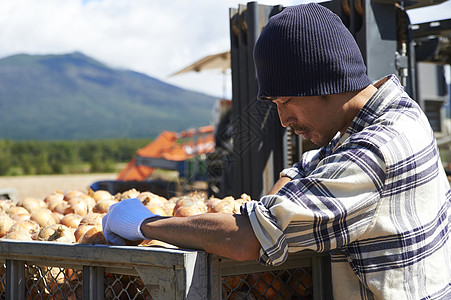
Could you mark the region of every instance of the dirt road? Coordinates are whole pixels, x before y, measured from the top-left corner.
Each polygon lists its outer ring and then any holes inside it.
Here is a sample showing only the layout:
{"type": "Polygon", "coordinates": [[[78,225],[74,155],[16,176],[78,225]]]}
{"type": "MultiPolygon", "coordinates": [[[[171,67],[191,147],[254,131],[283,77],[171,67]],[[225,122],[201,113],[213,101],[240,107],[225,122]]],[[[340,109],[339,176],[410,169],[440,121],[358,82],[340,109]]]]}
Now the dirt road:
{"type": "Polygon", "coordinates": [[[103,180],[115,180],[118,175],[114,173],[112,174],[92,174],[70,175],[50,175],[28,176],[22,176],[0,177],[0,189],[8,188],[12,188],[16,190],[18,200],[27,197],[34,197],[39,199],[43,199],[48,195],[56,191],[64,192],[71,189],[77,189],[87,193],[89,187],[93,182],[103,180]]]}

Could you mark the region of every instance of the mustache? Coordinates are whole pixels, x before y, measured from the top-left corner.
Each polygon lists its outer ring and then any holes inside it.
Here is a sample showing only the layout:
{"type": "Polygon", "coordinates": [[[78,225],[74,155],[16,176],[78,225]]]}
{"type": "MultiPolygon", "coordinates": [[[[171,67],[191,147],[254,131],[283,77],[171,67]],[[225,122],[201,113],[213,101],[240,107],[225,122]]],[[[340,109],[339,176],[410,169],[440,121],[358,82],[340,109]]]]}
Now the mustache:
{"type": "Polygon", "coordinates": [[[301,132],[309,131],[309,128],[303,126],[297,125],[292,125],[291,127],[294,131],[301,132]]]}

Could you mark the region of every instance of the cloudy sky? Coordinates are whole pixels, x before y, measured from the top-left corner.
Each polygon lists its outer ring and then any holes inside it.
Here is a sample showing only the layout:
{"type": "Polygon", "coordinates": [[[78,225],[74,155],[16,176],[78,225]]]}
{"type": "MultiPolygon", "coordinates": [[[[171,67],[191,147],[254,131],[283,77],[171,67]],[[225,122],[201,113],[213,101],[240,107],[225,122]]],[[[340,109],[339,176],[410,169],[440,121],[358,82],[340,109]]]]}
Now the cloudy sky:
{"type": "MultiPolygon", "coordinates": [[[[185,74],[171,77],[170,75],[206,56],[229,50],[229,8],[238,8],[238,4],[245,4],[249,1],[211,0],[69,0],[0,0],[0,58],[20,53],[35,54],[61,54],[79,51],[112,67],[134,70],[178,86],[206,93],[214,96],[230,98],[230,72],[224,77],[220,70],[216,70],[185,74]]],[[[444,19],[451,18],[451,0],[436,8],[417,12],[412,9],[411,18],[412,24],[435,19],[444,19]]],[[[261,4],[288,6],[304,2],[297,0],[269,1],[257,1],[261,4]]]]}

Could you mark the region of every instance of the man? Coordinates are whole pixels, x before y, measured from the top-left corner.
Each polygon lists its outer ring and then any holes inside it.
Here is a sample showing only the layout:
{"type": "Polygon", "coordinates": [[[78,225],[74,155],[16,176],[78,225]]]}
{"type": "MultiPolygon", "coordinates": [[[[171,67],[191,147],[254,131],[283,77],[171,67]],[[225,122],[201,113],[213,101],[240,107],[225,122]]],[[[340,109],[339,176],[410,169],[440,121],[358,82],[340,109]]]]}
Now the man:
{"type": "Polygon", "coordinates": [[[427,119],[419,107],[404,91],[395,76],[389,76],[374,84],[368,79],[362,57],[352,36],[335,14],[318,4],[306,4],[287,8],[269,20],[255,45],[254,58],[259,86],[258,99],[273,101],[277,107],[282,126],[292,126],[296,133],[322,147],[304,154],[301,162],[281,172],[281,177],[269,195],[243,205],[240,215],[207,214],[184,218],[154,216],[136,199],[129,199],[113,206],[103,220],[104,234],[109,242],[123,244],[125,239],[136,240],[145,238],[161,240],[182,247],[199,249],[238,260],[258,259],[266,265],[278,265],[285,261],[288,253],[309,249],[319,252],[330,251],[332,260],[332,274],[335,299],[451,299],[451,245],[449,239],[450,186],[442,167],[434,136],[427,119]]]}

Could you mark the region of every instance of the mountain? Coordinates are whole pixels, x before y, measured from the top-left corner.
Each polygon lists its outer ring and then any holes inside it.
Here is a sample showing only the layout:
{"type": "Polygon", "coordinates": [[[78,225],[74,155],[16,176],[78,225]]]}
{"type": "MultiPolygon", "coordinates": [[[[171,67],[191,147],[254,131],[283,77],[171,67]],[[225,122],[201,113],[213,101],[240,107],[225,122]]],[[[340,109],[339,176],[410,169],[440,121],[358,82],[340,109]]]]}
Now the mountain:
{"type": "Polygon", "coordinates": [[[142,138],[155,137],[163,130],[177,131],[204,126],[210,123],[212,109],[216,98],[211,96],[177,87],[140,73],[128,70],[114,69],[79,52],[62,55],[32,55],[20,54],[0,59],[0,139],[27,140],[64,140],[114,138],[142,138]]]}

